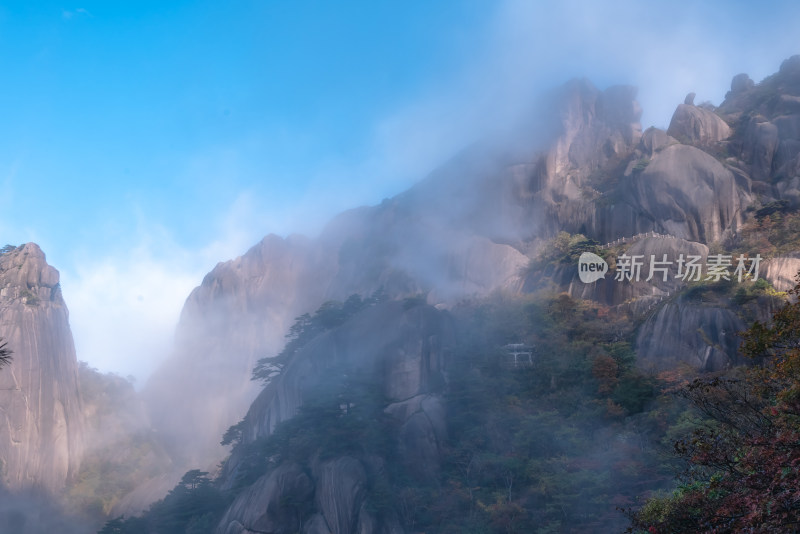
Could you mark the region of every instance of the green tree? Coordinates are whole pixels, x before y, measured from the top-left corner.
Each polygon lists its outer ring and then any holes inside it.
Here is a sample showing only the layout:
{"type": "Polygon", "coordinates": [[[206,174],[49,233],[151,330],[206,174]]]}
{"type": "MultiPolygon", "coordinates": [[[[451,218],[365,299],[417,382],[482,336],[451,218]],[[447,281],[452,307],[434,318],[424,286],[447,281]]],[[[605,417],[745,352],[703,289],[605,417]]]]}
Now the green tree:
{"type": "Polygon", "coordinates": [[[179,483],[162,499],[152,504],[148,510],[140,517],[125,518],[119,517],[109,520],[97,534],[138,534],[147,533],[170,534],[198,534],[202,532],[212,532],[214,527],[219,521],[225,509],[230,503],[230,498],[217,488],[208,477],[208,473],[198,470],[191,470],[184,475],[179,483]]]}
{"type": "Polygon", "coordinates": [[[290,360],[293,355],[318,335],[342,325],[345,321],[365,307],[378,303],[372,301],[366,302],[357,294],[353,294],[343,303],[333,300],[324,302],[313,315],[306,313],[296,318],[294,323],[286,336],[287,342],[282,351],[278,355],[259,359],[253,371],[251,379],[269,381],[290,360]]]}
{"type": "Polygon", "coordinates": [[[7,347],[7,343],[2,340],[4,339],[0,337],[0,368],[10,364],[12,360],[12,356],[11,356],[13,352],[7,347]]]}
{"type": "MultiPolygon", "coordinates": [[[[675,444],[675,452],[689,464],[678,489],[670,495],[652,499],[640,510],[632,515],[633,528],[655,533],[712,532],[797,532],[800,527],[800,407],[800,301],[787,303],[774,314],[769,325],[757,321],[743,335],[742,352],[757,365],[720,376],[698,378],[680,391],[705,418],[706,423],[675,444]]],[[[789,294],[800,295],[800,272],[797,284],[789,294]]]]}

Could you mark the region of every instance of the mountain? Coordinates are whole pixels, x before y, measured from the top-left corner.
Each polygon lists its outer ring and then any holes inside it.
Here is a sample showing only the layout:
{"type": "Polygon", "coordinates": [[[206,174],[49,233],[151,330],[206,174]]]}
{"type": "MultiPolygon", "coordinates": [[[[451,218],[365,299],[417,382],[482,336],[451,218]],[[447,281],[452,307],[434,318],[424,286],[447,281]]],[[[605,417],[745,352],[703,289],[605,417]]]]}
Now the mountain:
{"type": "Polygon", "coordinates": [[[0,335],[14,352],[12,364],[0,373],[0,479],[8,497],[0,516],[21,528],[80,531],[77,521],[62,517],[55,497],[82,511],[90,524],[112,515],[139,513],[158,497],[168,496],[147,513],[174,522],[173,505],[197,532],[401,533],[420,523],[432,528],[437,513],[465,526],[479,519],[494,530],[544,521],[557,531],[567,507],[588,532],[620,520],[607,515],[608,503],[626,504],[646,483],[648,491],[663,487],[663,472],[649,451],[688,424],[677,407],[663,408],[665,390],[686,373],[718,372],[741,364],[738,333],[755,320],[769,319],[800,270],[800,56],[793,56],[759,84],[739,73],[721,105],[695,104],[693,93],[678,105],[667,130],[641,128],[635,87],[615,86],[600,91],[587,80],[572,80],[558,89],[518,129],[467,148],[412,188],[375,206],[355,208],[336,216],[317,237],[268,235],[239,258],[219,264],[188,297],[178,327],[174,352],[138,395],[127,380],[78,365],[57,274],[37,245],[7,246],[0,251],[0,335]],[[586,281],[580,264],[587,253],[606,276],[586,281]],[[579,488],[592,488],[597,498],[584,507],[579,488]],[[697,260],[697,277],[689,276],[687,258],[697,260]],[[553,480],[569,480],[560,487],[539,490],[553,480]],[[556,434],[568,447],[541,440],[556,434]]]}
{"type": "MultiPolygon", "coordinates": [[[[562,193],[551,190],[537,200],[530,191],[532,180],[554,186],[559,172],[587,165],[587,161],[607,162],[609,156],[596,154],[596,146],[608,142],[619,150],[638,139],[638,108],[631,88],[612,88],[602,93],[585,81],[570,84],[554,99],[566,108],[559,137],[548,132],[545,142],[554,142],[557,148],[531,163],[524,161],[530,147],[499,153],[494,142],[468,149],[417,186],[377,206],[354,209],[335,217],[317,238],[268,236],[241,257],[217,266],[187,300],[179,323],[175,354],[152,379],[144,394],[150,399],[150,414],[160,433],[195,464],[213,465],[223,452],[214,441],[254,399],[258,389],[249,380],[249,374],[258,359],[278,352],[293,318],[315,308],[327,299],[344,299],[355,292],[367,296],[380,289],[395,297],[427,292],[432,303],[452,301],[465,295],[486,294],[497,289],[518,292],[523,284],[522,272],[529,262],[526,254],[544,231],[551,217],[571,217],[557,199],[562,193]]],[[[544,144],[540,138],[530,142],[544,144]]]]}
{"type": "Polygon", "coordinates": [[[0,372],[0,457],[2,464],[0,475],[4,486],[16,490],[38,488],[54,493],[59,492],[76,474],[80,466],[84,450],[84,418],[78,379],[78,366],[68,319],[68,311],[61,294],[58,271],[46,263],[45,255],[37,245],[30,243],[17,247],[5,247],[0,255],[0,334],[14,352],[12,364],[0,372]]]}
{"type": "MultiPolygon", "coordinates": [[[[294,354],[278,377],[262,391],[239,426],[238,445],[224,467],[220,482],[223,488],[241,487],[241,478],[252,480],[257,476],[251,466],[252,445],[272,434],[280,423],[290,420],[304,404],[328,391],[337,396],[347,415],[355,418],[358,412],[372,423],[387,425],[377,433],[382,435],[392,426],[400,437],[398,451],[404,465],[414,476],[431,477],[437,473],[446,434],[445,413],[441,396],[447,371],[446,356],[454,347],[454,330],[446,315],[432,308],[414,303],[393,301],[367,305],[339,327],[316,337],[294,354]]],[[[307,524],[328,525],[336,532],[348,532],[352,529],[374,531],[380,523],[388,531],[401,531],[399,520],[391,515],[381,519],[367,504],[368,486],[385,476],[385,458],[381,456],[381,444],[374,434],[359,431],[359,425],[344,431],[317,426],[314,430],[320,441],[334,442],[344,454],[330,458],[302,458],[265,473],[237,496],[216,531],[228,533],[255,529],[265,531],[295,531],[301,526],[296,516],[286,513],[281,504],[289,498],[318,509],[307,524]],[[344,444],[352,441],[352,450],[344,444]]]]}
{"type": "Polygon", "coordinates": [[[299,420],[310,392],[339,366],[368,374],[385,397],[380,413],[391,415],[392,425],[422,425],[394,444],[401,449],[421,451],[415,459],[435,472],[443,413],[436,406],[448,386],[447,358],[429,359],[431,339],[446,340],[444,330],[430,333],[426,322],[446,324],[445,310],[466,299],[484,299],[498,293],[515,296],[563,292],[567,307],[588,301],[586,315],[625,317],[623,322],[606,321],[612,344],[630,338],[638,368],[654,374],[686,364],[699,371],[720,370],[739,363],[737,333],[754,319],[766,319],[800,267],[800,55],[784,61],[779,72],[757,84],[737,74],[722,105],[694,104],[693,94],[678,106],[667,131],[641,128],[635,88],[617,85],[601,91],[586,80],[571,81],[553,93],[527,127],[466,149],[413,188],[375,206],[353,209],[334,218],[316,238],[267,236],[241,257],[218,265],[188,297],[181,317],[174,354],[153,377],[144,392],[153,424],[180,468],[200,467],[211,470],[226,451],[217,443],[227,427],[239,445],[221,469],[221,485],[238,492],[218,531],[230,534],[255,525],[292,531],[299,516],[312,517],[304,532],[388,531],[401,528],[392,514],[377,517],[361,510],[363,481],[381,479],[380,455],[344,455],[283,463],[248,480],[247,446],[269,440],[281,422],[299,420]],[[279,354],[289,331],[291,344],[304,329],[352,295],[381,295],[395,302],[374,302],[343,323],[316,331],[311,342],[285,353],[263,389],[249,378],[258,361],[279,354]],[[668,273],[651,281],[618,276],[625,257],[670,258],[668,273]],[[727,278],[714,285],[705,271],[696,280],[678,276],[678,257],[696,256],[705,269],[713,261],[728,261],[727,278]],[[593,252],[617,272],[591,283],[581,282],[577,262],[582,252],[593,252]],[[305,512],[287,516],[269,510],[285,496],[303,503],[305,512]],[[739,255],[752,271],[756,255],[761,259],[756,283],[733,273],[739,255]],[[421,299],[438,309],[401,305],[404,299],[412,304],[421,299]],[[422,377],[442,376],[435,385],[422,377]]]}

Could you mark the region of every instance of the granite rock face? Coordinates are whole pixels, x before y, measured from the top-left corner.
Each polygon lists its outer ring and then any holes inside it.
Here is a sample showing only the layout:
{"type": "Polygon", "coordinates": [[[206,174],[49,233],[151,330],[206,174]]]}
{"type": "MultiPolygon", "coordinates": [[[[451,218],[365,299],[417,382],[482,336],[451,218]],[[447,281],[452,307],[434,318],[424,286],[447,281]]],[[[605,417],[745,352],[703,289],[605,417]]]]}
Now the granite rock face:
{"type": "MultiPolygon", "coordinates": [[[[402,302],[386,302],[364,310],[336,329],[320,335],[294,355],[280,374],[268,384],[253,404],[244,419],[242,446],[236,446],[222,469],[222,487],[231,487],[243,466],[243,451],[246,445],[271,434],[278,423],[292,417],[301,405],[329,380],[333,366],[347,369],[347,373],[370,377],[380,385],[384,397],[390,402],[384,410],[397,421],[398,434],[396,438],[405,462],[417,477],[426,478],[438,473],[443,443],[446,436],[446,414],[441,398],[447,374],[446,356],[453,343],[453,331],[446,314],[424,305],[407,308],[402,302]]],[[[358,533],[403,532],[395,516],[377,518],[365,505],[368,480],[380,477],[384,459],[372,456],[340,456],[323,460],[310,458],[305,469],[290,463],[281,464],[246,489],[227,510],[217,529],[218,534],[255,531],[276,532],[294,532],[297,526],[284,519],[269,505],[293,498],[312,513],[303,528],[303,532],[358,533]]]]}
{"type": "MultiPolygon", "coordinates": [[[[173,356],[153,376],[144,391],[150,418],[180,466],[205,465],[207,469],[219,462],[225,452],[218,444],[220,435],[244,413],[259,392],[257,385],[249,379],[257,359],[279,353],[285,341],[284,336],[296,317],[319,307],[326,299],[344,300],[354,292],[366,297],[379,289],[396,298],[428,292],[434,302],[448,301],[463,295],[484,294],[501,287],[516,292],[528,257],[512,246],[466,230],[453,229],[438,215],[421,215],[410,208],[411,200],[400,197],[376,207],[350,211],[334,219],[317,239],[268,236],[241,257],[218,265],[189,296],[180,319],[173,356]]],[[[413,384],[399,384],[395,387],[413,389],[413,384]]]]}
{"type": "Polygon", "coordinates": [[[743,211],[753,201],[749,191],[737,182],[734,174],[713,157],[697,148],[685,145],[671,145],[662,150],[652,158],[646,168],[632,178],[633,193],[639,206],[654,219],[666,234],[701,243],[711,243],[720,239],[727,230],[735,230],[742,222],[743,211]]]}
{"type": "Polygon", "coordinates": [[[285,502],[303,502],[313,497],[314,486],[309,477],[298,464],[285,464],[278,467],[268,474],[261,477],[245,491],[238,495],[227,511],[221,522],[225,527],[224,534],[237,534],[243,532],[283,532],[290,533],[297,532],[300,527],[300,518],[289,508],[285,506],[285,502]]]}
{"type": "Polygon", "coordinates": [[[307,239],[297,236],[284,239],[270,234],[239,258],[217,265],[187,299],[178,326],[174,353],[151,378],[143,392],[150,419],[180,471],[197,465],[212,468],[224,453],[218,442],[225,429],[241,417],[258,392],[258,386],[249,379],[257,359],[280,351],[292,319],[316,305],[325,282],[324,277],[316,278],[314,254],[307,239]]]}
{"type": "Polygon", "coordinates": [[[84,425],[76,356],[68,319],[68,312],[60,291],[58,272],[46,263],[45,256],[37,245],[29,243],[0,255],[0,334],[14,353],[12,364],[0,371],[0,476],[4,484],[13,489],[39,488],[58,493],[78,470],[84,449],[83,436],[84,425]]]}
{"type": "Polygon", "coordinates": [[[787,291],[791,289],[796,285],[798,272],[800,272],[800,250],[795,257],[777,257],[769,259],[766,263],[763,273],[763,277],[772,283],[774,288],[779,291],[787,291]]]}
{"type": "Polygon", "coordinates": [[[213,466],[225,452],[216,444],[223,431],[237,421],[258,392],[248,377],[256,359],[278,353],[293,319],[330,299],[344,300],[353,292],[366,296],[380,288],[394,298],[426,293],[431,304],[451,303],[466,296],[485,295],[497,289],[515,294],[523,289],[525,268],[538,243],[562,230],[604,240],[665,228],[678,237],[706,242],[713,240],[736,227],[748,190],[718,162],[697,148],[676,146],[677,140],[656,129],[642,135],[635,87],[617,85],[601,91],[584,79],[566,83],[545,107],[542,131],[522,134],[508,151],[490,143],[471,147],[407,191],[375,206],[353,209],[334,218],[317,238],[268,236],[241,257],[218,265],[188,298],[180,322],[173,356],[152,378],[145,391],[151,419],[180,464],[213,466]],[[632,170],[624,176],[613,202],[597,202],[603,186],[597,182],[606,170],[635,163],[644,157],[652,160],[644,173],[632,170]],[[719,186],[720,196],[711,194],[719,186]]]}
{"type": "Polygon", "coordinates": [[[734,77],[730,91],[718,109],[727,117],[729,122],[738,123],[737,131],[731,138],[726,151],[735,158],[731,163],[753,179],[762,182],[765,196],[789,201],[793,207],[800,206],[800,109],[800,56],[793,56],[782,63],[779,71],[756,84],[745,75],[741,74],[734,77]]]}
{"type": "Polygon", "coordinates": [[[363,311],[341,327],[321,335],[308,344],[289,362],[276,379],[268,383],[252,404],[245,418],[244,440],[249,441],[270,435],[277,424],[292,417],[308,395],[322,382],[326,380],[328,370],[333,363],[345,365],[354,371],[376,373],[386,399],[395,402],[401,402],[415,397],[439,391],[445,380],[445,358],[453,334],[445,316],[429,306],[418,306],[405,311],[403,302],[388,302],[363,311]]]}
{"type": "Polygon", "coordinates": [[[732,133],[731,129],[723,119],[711,111],[692,105],[688,102],[678,106],[674,113],[667,131],[669,135],[679,140],[692,144],[704,145],[721,141],[728,138],[732,133]]]}
{"type": "Polygon", "coordinates": [[[703,305],[682,299],[663,305],[644,325],[637,338],[637,351],[638,365],[644,368],[659,371],[674,367],[676,362],[683,362],[705,371],[716,371],[728,368],[739,361],[736,355],[739,344],[738,333],[747,327],[733,310],[723,308],[703,305]]]}

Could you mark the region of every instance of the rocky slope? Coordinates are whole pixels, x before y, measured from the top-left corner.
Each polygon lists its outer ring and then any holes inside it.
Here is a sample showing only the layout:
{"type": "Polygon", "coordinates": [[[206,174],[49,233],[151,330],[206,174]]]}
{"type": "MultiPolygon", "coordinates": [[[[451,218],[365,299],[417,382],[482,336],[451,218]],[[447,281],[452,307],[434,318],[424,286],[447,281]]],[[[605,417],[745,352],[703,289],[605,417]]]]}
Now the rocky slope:
{"type": "MultiPolygon", "coordinates": [[[[258,389],[249,377],[257,359],[279,351],[292,319],[316,305],[322,293],[321,280],[314,277],[317,261],[308,239],[298,236],[284,240],[276,236],[267,236],[243,256],[217,266],[190,295],[185,305],[177,331],[175,354],[149,382],[144,391],[150,417],[161,438],[181,468],[196,465],[214,466],[220,457],[219,438],[226,427],[240,418],[256,395],[258,389]]],[[[176,471],[173,483],[181,476],[176,471]]]]}
{"type": "Polygon", "coordinates": [[[2,462],[0,473],[3,484],[12,489],[37,487],[56,492],[63,489],[68,480],[78,472],[84,448],[83,437],[84,423],[75,351],[68,320],[68,312],[60,291],[58,271],[46,263],[45,256],[36,244],[31,243],[18,247],[7,247],[0,257],[0,334],[14,352],[12,364],[0,372],[0,458],[2,462]]]}
{"type": "MultiPolygon", "coordinates": [[[[317,337],[291,359],[281,374],[262,391],[243,420],[241,440],[224,466],[221,480],[223,488],[231,488],[248,464],[243,460],[249,444],[271,435],[279,423],[293,417],[301,406],[329,384],[336,373],[362,376],[376,383],[385,402],[384,411],[396,421],[400,452],[410,473],[423,477],[436,476],[446,432],[445,414],[440,395],[444,389],[448,349],[453,346],[453,330],[445,314],[427,306],[409,307],[401,302],[388,302],[363,310],[341,327],[317,337]]],[[[239,494],[224,516],[217,530],[221,534],[236,534],[253,531],[274,532],[293,532],[302,527],[282,503],[290,501],[299,506],[304,503],[311,514],[303,533],[403,532],[395,516],[378,518],[367,506],[367,480],[379,477],[384,457],[344,455],[332,458],[308,458],[304,465],[286,461],[265,474],[239,494]]]]}

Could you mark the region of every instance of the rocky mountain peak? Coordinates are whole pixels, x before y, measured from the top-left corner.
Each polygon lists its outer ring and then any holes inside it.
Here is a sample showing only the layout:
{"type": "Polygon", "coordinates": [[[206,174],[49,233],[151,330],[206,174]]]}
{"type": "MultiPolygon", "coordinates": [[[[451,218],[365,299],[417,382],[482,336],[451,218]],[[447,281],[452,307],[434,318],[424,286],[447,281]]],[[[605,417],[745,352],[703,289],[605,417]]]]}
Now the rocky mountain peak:
{"type": "MultiPolygon", "coordinates": [[[[535,270],[537,253],[562,232],[612,259],[623,253],[644,257],[692,255],[707,261],[711,251],[740,240],[758,202],[791,200],[800,190],[800,112],[796,78],[797,60],[791,60],[776,74],[756,85],[745,74],[735,77],[726,101],[719,107],[695,103],[691,94],[678,106],[668,131],[651,128],[642,134],[635,87],[615,86],[601,91],[586,80],[570,81],[554,95],[541,119],[543,134],[527,145],[528,138],[499,153],[490,143],[472,145],[410,190],[375,206],[355,209],[336,217],[318,238],[268,236],[242,256],[217,266],[186,301],[174,354],[146,388],[153,424],[185,467],[208,467],[223,455],[217,441],[228,424],[245,446],[271,435],[277,424],[291,419],[339,360],[384,371],[382,394],[393,403],[387,409],[405,428],[401,445],[421,458],[436,458],[439,389],[429,386],[447,375],[441,365],[446,331],[436,326],[437,310],[421,306],[408,309],[399,300],[410,296],[444,308],[458,299],[485,296],[492,291],[531,292],[550,282],[559,290],[637,315],[645,321],[634,343],[640,364],[657,370],[671,367],[680,359],[702,369],[721,369],[730,364],[744,323],[721,302],[677,295],[686,286],[674,280],[660,288],[648,283],[615,283],[610,277],[593,285],[578,283],[575,261],[535,270]],[[338,328],[321,333],[295,354],[260,394],[249,379],[254,361],[277,355],[293,317],[324,308],[326,299],[344,300],[353,292],[366,297],[379,289],[397,300],[369,309],[338,328]],[[235,425],[249,404],[246,418],[235,425]]],[[[303,466],[287,463],[256,481],[230,508],[219,532],[271,531],[286,518],[263,511],[286,497],[315,503],[317,511],[308,524],[333,526],[343,516],[350,525],[359,517],[360,489],[370,462],[365,456],[303,466]],[[325,482],[333,471],[353,483],[337,489],[325,482]]],[[[769,280],[787,280],[798,259],[782,258],[764,267],[769,280]]],[[[244,454],[240,449],[222,473],[233,484],[244,454]]],[[[417,462],[432,472],[436,462],[417,462]]]]}
{"type": "Polygon", "coordinates": [[[19,288],[23,290],[44,289],[54,290],[59,285],[59,272],[54,268],[47,264],[45,255],[38,245],[34,243],[28,243],[15,248],[6,248],[7,252],[0,256],[0,268],[2,272],[0,276],[0,283],[3,288],[19,288]]]}
{"type": "Polygon", "coordinates": [[[627,152],[641,137],[642,131],[640,122],[641,108],[635,98],[637,91],[636,87],[625,85],[617,85],[601,91],[586,79],[570,81],[562,87],[557,98],[560,114],[561,134],[549,154],[548,163],[548,174],[552,177],[567,174],[586,174],[609,159],[627,152]]]}
{"type": "Polygon", "coordinates": [[[53,491],[63,488],[68,479],[78,471],[83,450],[83,418],[78,383],[76,355],[68,321],[68,312],[61,294],[58,271],[46,263],[45,255],[36,244],[30,243],[17,247],[6,246],[0,255],[0,334],[14,352],[12,365],[0,371],[0,456],[3,460],[0,473],[3,483],[12,488],[38,487],[53,491]]]}

